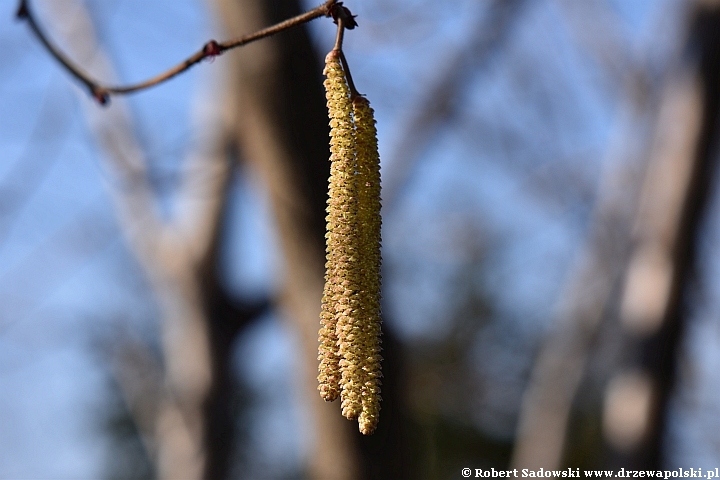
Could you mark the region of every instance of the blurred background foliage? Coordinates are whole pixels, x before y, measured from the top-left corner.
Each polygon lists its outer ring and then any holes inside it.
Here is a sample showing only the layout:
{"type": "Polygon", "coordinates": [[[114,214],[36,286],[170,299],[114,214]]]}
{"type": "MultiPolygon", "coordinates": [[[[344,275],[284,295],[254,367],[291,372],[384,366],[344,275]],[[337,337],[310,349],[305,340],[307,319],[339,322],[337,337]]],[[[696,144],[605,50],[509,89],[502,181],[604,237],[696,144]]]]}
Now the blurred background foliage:
{"type": "MultiPolygon", "coordinates": [[[[360,26],[346,34],[345,50],[357,85],[376,109],[383,171],[383,288],[387,355],[385,397],[378,434],[362,440],[335,405],[324,406],[314,389],[316,334],[322,276],[322,224],[328,149],[321,86],[322,57],[332,46],[336,28],[323,18],[301,30],[222,55],[161,86],[98,107],[14,17],[15,1],[0,4],[0,146],[0,478],[172,478],[179,471],[188,478],[460,478],[461,468],[714,468],[718,466],[720,279],[715,162],[716,123],[718,3],[711,0],[457,0],[347,1],[360,26]],[[653,290],[667,273],[669,288],[653,290]],[[645,261],[648,250],[660,260],[645,261]]],[[[114,81],[138,81],[176,63],[212,38],[225,40],[316,5],[286,0],[161,1],[33,0],[39,19],[57,42],[94,75],[114,81]]]]}

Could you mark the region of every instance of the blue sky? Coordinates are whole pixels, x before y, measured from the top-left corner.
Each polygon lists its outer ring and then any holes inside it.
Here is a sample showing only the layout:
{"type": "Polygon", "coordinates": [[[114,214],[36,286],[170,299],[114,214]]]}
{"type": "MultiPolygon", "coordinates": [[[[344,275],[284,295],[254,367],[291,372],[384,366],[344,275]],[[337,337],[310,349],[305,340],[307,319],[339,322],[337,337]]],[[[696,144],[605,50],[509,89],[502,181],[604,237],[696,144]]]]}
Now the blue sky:
{"type": "MultiPolygon", "coordinates": [[[[449,126],[442,128],[401,185],[401,195],[385,207],[386,306],[395,322],[389,326],[410,342],[442,335],[452,310],[448,288],[478,249],[487,249],[492,277],[480,279],[496,295],[502,315],[530,337],[543,330],[551,320],[560,287],[586,232],[591,204],[610,136],[618,121],[619,100],[598,66],[589,59],[564,23],[557,2],[534,0],[502,53],[516,62],[497,60],[469,81],[467,100],[449,126]],[[576,190],[552,192],[557,176],[577,184],[576,190]],[[539,92],[552,98],[547,111],[529,102],[539,92]],[[516,133],[521,140],[508,145],[502,137],[516,133]],[[486,125],[482,136],[468,127],[486,125]]],[[[0,2],[0,194],[20,199],[17,204],[0,203],[0,464],[0,477],[98,478],[109,450],[98,421],[108,394],[108,374],[94,350],[93,342],[119,326],[153,334],[156,312],[134,260],[120,236],[108,194],[108,178],[82,111],[95,106],[39,45],[22,23],[14,21],[14,1],[0,2]]],[[[346,50],[358,88],[370,98],[377,113],[383,171],[391,177],[398,147],[410,120],[422,105],[425,88],[443,72],[450,54],[460,47],[484,13],[484,3],[465,0],[447,6],[408,0],[389,6],[380,1],[348,2],[361,27],[347,34],[346,50]]],[[[119,78],[140,80],[184,58],[217,32],[205,3],[198,0],[145,2],[88,0],[93,19],[101,26],[100,40],[114,62],[119,78]]],[[[306,454],[298,437],[266,434],[281,431],[304,431],[302,408],[292,397],[278,398],[276,392],[290,383],[295,352],[294,340],[277,319],[263,322],[244,336],[237,352],[239,371],[256,389],[266,407],[257,412],[256,445],[259,460],[272,463],[280,452],[293,452],[279,468],[291,470],[306,454]],[[271,353],[249,367],[246,359],[260,346],[271,353]]],[[[187,151],[198,141],[192,118],[224,63],[221,56],[164,85],[129,97],[141,141],[158,180],[171,192],[173,175],[187,151]]],[[[719,339],[717,264],[707,276],[713,294],[689,336],[690,387],[678,398],[672,441],[678,464],[709,467],[720,463],[707,438],[707,416],[717,411],[717,380],[713,371],[719,339]]],[[[252,172],[242,172],[231,206],[232,249],[226,253],[226,282],[242,295],[252,295],[270,289],[280,268],[263,194],[252,172]]],[[[662,58],[663,39],[652,42],[669,1],[610,1],[621,22],[618,28],[633,55],[662,58]]],[[[329,49],[335,29],[327,19],[313,23],[315,42],[329,49]]],[[[488,399],[487,412],[502,408],[507,397],[488,399]]],[[[502,332],[489,330],[480,341],[493,346],[502,332]]],[[[477,368],[497,369],[506,365],[502,359],[477,368]]],[[[708,258],[718,258],[713,242],[707,241],[708,258]]],[[[492,426],[506,436],[508,424],[492,426]]],[[[707,230],[718,232],[715,222],[707,230]]]]}

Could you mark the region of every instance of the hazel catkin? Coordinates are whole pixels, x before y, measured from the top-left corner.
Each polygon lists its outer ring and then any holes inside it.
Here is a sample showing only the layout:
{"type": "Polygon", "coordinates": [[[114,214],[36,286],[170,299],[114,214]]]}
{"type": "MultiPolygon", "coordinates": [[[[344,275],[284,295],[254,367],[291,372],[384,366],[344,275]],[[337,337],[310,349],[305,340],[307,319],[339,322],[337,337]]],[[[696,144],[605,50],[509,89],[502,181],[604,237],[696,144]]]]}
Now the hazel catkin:
{"type": "Polygon", "coordinates": [[[362,411],[359,417],[359,428],[363,434],[373,433],[378,423],[380,406],[381,362],[382,358],[380,354],[381,318],[380,298],[381,282],[381,209],[380,186],[380,165],[374,114],[369,102],[365,97],[357,96],[353,101],[353,114],[355,126],[358,194],[358,222],[360,230],[360,267],[361,271],[360,314],[363,327],[363,368],[362,411]]]}
{"type": "Polygon", "coordinates": [[[357,212],[355,173],[356,166],[354,129],[349,91],[337,51],[333,51],[326,57],[325,82],[327,105],[330,122],[330,172],[326,222],[326,271],[321,314],[319,358],[319,389],[323,398],[330,401],[338,397],[342,385],[348,383],[342,379],[341,364],[345,363],[341,346],[350,333],[353,312],[357,311],[357,276],[354,270],[357,261],[355,217],[357,212]]]}
{"type": "Polygon", "coordinates": [[[334,50],[326,57],[325,82],[327,104],[330,121],[330,172],[326,222],[326,273],[321,312],[318,388],[323,399],[331,401],[340,396],[342,414],[349,419],[358,419],[360,431],[364,434],[372,434],[378,423],[380,407],[381,361],[380,351],[381,321],[380,303],[381,265],[380,169],[374,115],[367,99],[358,95],[351,96],[338,51],[334,50]]]}

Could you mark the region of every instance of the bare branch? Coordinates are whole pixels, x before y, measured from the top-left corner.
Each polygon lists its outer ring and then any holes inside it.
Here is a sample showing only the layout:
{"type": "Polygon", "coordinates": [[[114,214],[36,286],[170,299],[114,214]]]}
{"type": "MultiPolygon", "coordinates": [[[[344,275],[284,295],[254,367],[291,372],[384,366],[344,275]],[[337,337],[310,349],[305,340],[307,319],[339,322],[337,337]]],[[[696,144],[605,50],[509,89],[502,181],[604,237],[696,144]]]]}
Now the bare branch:
{"type": "MultiPolygon", "coordinates": [[[[683,208],[693,192],[703,190],[689,186],[691,181],[697,181],[695,149],[700,133],[703,106],[695,79],[682,68],[671,73],[671,81],[663,93],[652,90],[647,82],[647,69],[636,68],[625,74],[618,66],[626,105],[630,106],[628,118],[618,131],[621,148],[629,148],[626,153],[609,151],[617,172],[607,171],[602,182],[587,246],[571,272],[561,298],[562,302],[555,326],[541,348],[523,401],[512,464],[526,468],[557,468],[569,452],[568,431],[573,405],[589,364],[602,322],[614,320],[608,313],[614,290],[621,284],[620,319],[627,337],[621,347],[626,354],[648,348],[650,333],[660,328],[660,323],[667,320],[671,294],[679,292],[681,264],[674,264],[680,231],[690,219],[683,208]],[[637,127],[654,124],[653,130],[643,142],[637,127]],[[645,168],[632,168],[633,157],[648,163],[645,168]]],[[[656,409],[654,418],[637,429],[644,434],[620,447],[630,451],[629,444],[634,442],[635,453],[648,453],[638,447],[640,439],[651,439],[650,428],[659,431],[660,409],[656,409]]],[[[645,376],[646,366],[631,364],[637,360],[620,360],[613,358],[603,362],[617,361],[645,376]]],[[[663,343],[663,359],[672,363],[671,342],[663,343]]],[[[618,442],[616,433],[605,423],[607,440],[618,442]]],[[[616,413],[611,405],[605,412],[604,422],[616,413]]],[[[663,369],[662,375],[671,376],[669,367],[663,369]]],[[[630,461],[630,457],[623,457],[624,464],[630,461]]],[[[614,379],[625,378],[625,372],[614,379]]],[[[641,393],[644,387],[635,385],[641,393]]]]}
{"type": "MultiPolygon", "coordinates": [[[[144,81],[135,84],[125,85],[105,85],[101,82],[92,78],[87,72],[77,65],[54,44],[39,25],[30,6],[30,0],[20,0],[17,17],[26,20],[32,30],[51,55],[57,59],[73,76],[86,86],[90,93],[100,104],[106,105],[111,94],[126,94],[146,89],[164,82],[187,70],[196,64],[207,58],[213,58],[228,50],[239,47],[305,23],[322,16],[330,16],[335,11],[346,11],[344,7],[333,9],[337,0],[328,0],[322,5],[297,16],[247,35],[224,42],[209,41],[198,51],[182,62],[164,72],[144,81]]],[[[353,28],[348,24],[347,28],[353,28]]]]}
{"type": "MultiPolygon", "coordinates": [[[[649,136],[647,131],[656,113],[652,107],[657,96],[654,91],[642,96],[633,95],[634,88],[624,90],[626,100],[622,103],[628,107],[621,112],[608,148],[586,243],[572,265],[560,295],[556,318],[538,354],[521,407],[512,465],[520,465],[524,468],[555,468],[561,463],[566,447],[566,436],[572,405],[586,370],[593,342],[613,295],[613,290],[621,276],[630,252],[629,234],[637,205],[637,192],[647,155],[649,136]]],[[[644,78],[642,71],[635,71],[634,82],[642,82],[644,78]]]]}
{"type": "Polygon", "coordinates": [[[523,0],[495,0],[489,3],[487,15],[482,18],[468,42],[452,54],[434,82],[430,84],[417,104],[421,106],[407,122],[407,126],[391,156],[393,161],[389,164],[383,180],[383,203],[386,208],[393,204],[407,180],[418,159],[431,141],[439,125],[456,111],[464,93],[466,81],[470,72],[484,68],[495,53],[502,48],[520,17],[519,13],[527,2],[523,0]]]}

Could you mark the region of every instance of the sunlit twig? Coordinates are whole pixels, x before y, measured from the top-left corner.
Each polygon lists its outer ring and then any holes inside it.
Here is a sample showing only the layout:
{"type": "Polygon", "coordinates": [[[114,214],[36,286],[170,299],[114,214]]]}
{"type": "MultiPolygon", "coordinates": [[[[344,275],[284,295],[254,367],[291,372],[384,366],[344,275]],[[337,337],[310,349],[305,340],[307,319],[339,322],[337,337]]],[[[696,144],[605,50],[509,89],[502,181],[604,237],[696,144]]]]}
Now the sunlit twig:
{"type": "Polygon", "coordinates": [[[209,41],[198,51],[179,64],[155,76],[136,84],[111,86],[94,79],[65,55],[49,38],[39,25],[30,6],[30,0],[20,0],[17,17],[26,20],[34,33],[50,53],[54,57],[77,79],[86,86],[92,96],[101,104],[107,104],[110,94],[126,94],[146,89],[164,82],[187,70],[194,65],[207,58],[213,58],[228,50],[239,47],[310,21],[322,16],[333,16],[334,5],[341,5],[337,0],[328,0],[323,4],[304,13],[248,35],[224,42],[209,41]]]}

